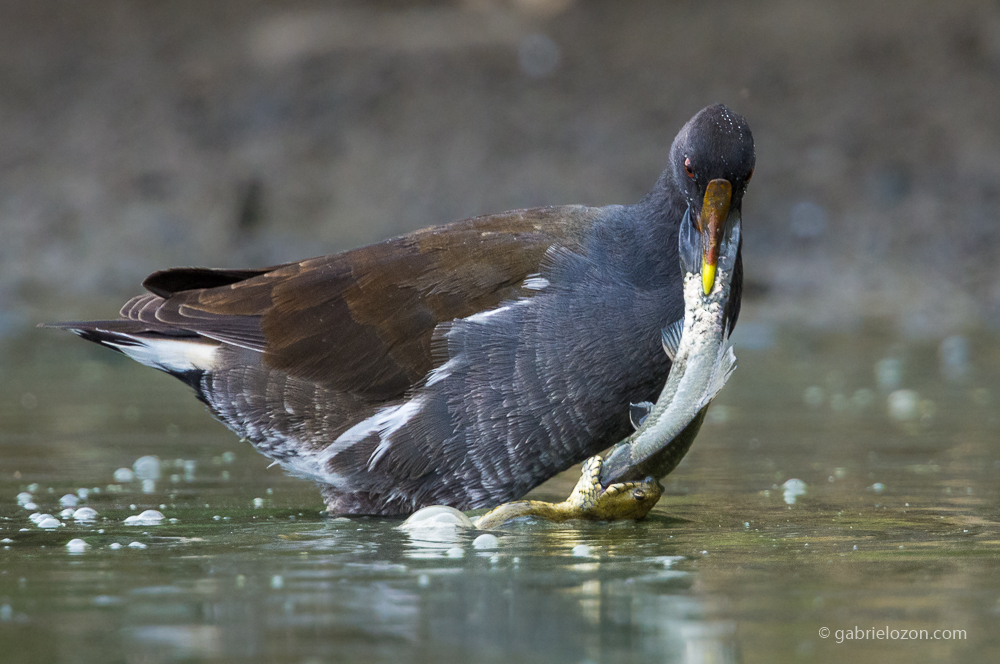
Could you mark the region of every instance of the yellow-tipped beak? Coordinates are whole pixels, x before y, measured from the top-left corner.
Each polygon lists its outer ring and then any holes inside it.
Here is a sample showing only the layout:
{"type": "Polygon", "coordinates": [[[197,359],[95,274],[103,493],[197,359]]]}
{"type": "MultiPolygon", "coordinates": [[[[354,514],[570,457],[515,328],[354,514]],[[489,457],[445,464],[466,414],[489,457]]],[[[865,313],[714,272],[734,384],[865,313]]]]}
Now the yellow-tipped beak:
{"type": "Polygon", "coordinates": [[[702,271],[703,287],[705,295],[709,295],[713,289],[717,266],[714,264],[710,264],[704,261],[702,271]]]}
{"type": "Polygon", "coordinates": [[[702,234],[702,247],[703,253],[702,270],[703,288],[705,296],[710,294],[714,285],[721,242],[730,207],[732,191],[731,183],[724,179],[714,179],[707,186],[699,219],[699,229],[702,234]]]}

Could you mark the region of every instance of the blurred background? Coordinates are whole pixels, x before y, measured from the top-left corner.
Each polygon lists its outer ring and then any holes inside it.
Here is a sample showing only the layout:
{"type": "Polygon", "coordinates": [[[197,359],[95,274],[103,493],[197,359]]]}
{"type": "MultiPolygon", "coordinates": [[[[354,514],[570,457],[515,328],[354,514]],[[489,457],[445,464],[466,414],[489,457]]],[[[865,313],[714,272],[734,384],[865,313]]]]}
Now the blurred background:
{"type": "Polygon", "coordinates": [[[747,117],[755,135],[759,165],[744,208],[750,330],[788,324],[849,332],[870,326],[922,341],[1000,324],[1000,114],[1000,3],[981,0],[921,1],[599,2],[587,0],[178,1],[162,3],[0,2],[0,336],[17,336],[42,320],[110,317],[155,269],[176,265],[239,266],[270,264],[346,249],[426,226],[516,207],[568,203],[627,203],[639,199],[657,178],[676,130],[702,106],[721,101],[747,117]]]}
{"type": "MultiPolygon", "coordinates": [[[[1000,3],[996,0],[691,1],[501,0],[256,1],[0,0],[0,633],[6,662],[88,661],[145,664],[204,661],[326,662],[340,657],[362,662],[714,663],[1000,661],[1000,408],[1000,3]],[[153,270],[180,265],[256,267],[348,249],[434,224],[531,205],[634,203],[656,182],[676,131],[700,108],[721,101],[747,118],[756,138],[758,167],[743,207],[747,289],[735,339],[740,365],[652,515],[641,523],[527,525],[502,537],[496,554],[473,550],[469,541],[424,544],[405,538],[390,520],[327,520],[314,485],[283,473],[208,416],[183,383],[64,333],[33,328],[40,321],[112,317],[153,270]],[[966,631],[960,639],[839,644],[816,630],[881,627],[966,631]],[[166,519],[154,528],[128,525],[145,510],[159,510],[166,519]],[[82,502],[101,519],[83,523],[72,509],[82,502]]],[[[562,501],[580,476],[570,468],[531,495],[562,501]]]]}

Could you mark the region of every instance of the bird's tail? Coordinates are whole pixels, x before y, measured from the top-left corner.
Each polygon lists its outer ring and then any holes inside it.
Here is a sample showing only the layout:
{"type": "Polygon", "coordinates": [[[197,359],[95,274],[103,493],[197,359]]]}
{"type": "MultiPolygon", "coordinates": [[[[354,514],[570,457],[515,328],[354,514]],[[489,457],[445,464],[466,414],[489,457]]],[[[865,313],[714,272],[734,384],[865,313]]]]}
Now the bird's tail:
{"type": "Polygon", "coordinates": [[[220,343],[191,332],[168,328],[159,328],[140,321],[119,319],[103,321],[73,321],[42,324],[38,327],[65,329],[83,338],[122,353],[143,364],[167,372],[189,382],[191,372],[200,374],[214,369],[220,343]]]}

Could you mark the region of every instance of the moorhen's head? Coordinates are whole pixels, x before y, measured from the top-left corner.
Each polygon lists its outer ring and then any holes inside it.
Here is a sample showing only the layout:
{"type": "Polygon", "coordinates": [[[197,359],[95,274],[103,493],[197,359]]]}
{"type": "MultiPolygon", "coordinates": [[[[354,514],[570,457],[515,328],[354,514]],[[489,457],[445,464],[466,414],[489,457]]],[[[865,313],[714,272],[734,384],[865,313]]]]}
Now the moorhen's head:
{"type": "Polygon", "coordinates": [[[681,221],[680,243],[682,267],[691,273],[701,272],[705,295],[712,290],[720,255],[735,260],[739,242],[742,199],[754,171],[755,155],[752,135],[745,119],[719,103],[702,109],[679,132],[671,147],[667,175],[670,181],[668,185],[686,201],[687,210],[681,221]]]}

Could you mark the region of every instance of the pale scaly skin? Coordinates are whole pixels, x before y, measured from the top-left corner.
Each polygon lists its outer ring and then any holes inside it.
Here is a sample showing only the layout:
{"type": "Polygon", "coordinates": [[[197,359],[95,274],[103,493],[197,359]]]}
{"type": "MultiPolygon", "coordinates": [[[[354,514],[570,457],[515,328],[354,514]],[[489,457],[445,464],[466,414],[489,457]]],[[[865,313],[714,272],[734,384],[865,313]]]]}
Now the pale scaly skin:
{"type": "Polygon", "coordinates": [[[601,520],[639,520],[646,516],[662,495],[663,488],[655,478],[649,477],[643,480],[612,484],[605,490],[600,483],[600,474],[604,459],[596,454],[584,462],[581,478],[566,501],[558,503],[530,500],[505,503],[479,517],[475,522],[476,527],[483,530],[497,527],[512,519],[523,516],[534,516],[558,522],[574,519],[601,520]]]}

